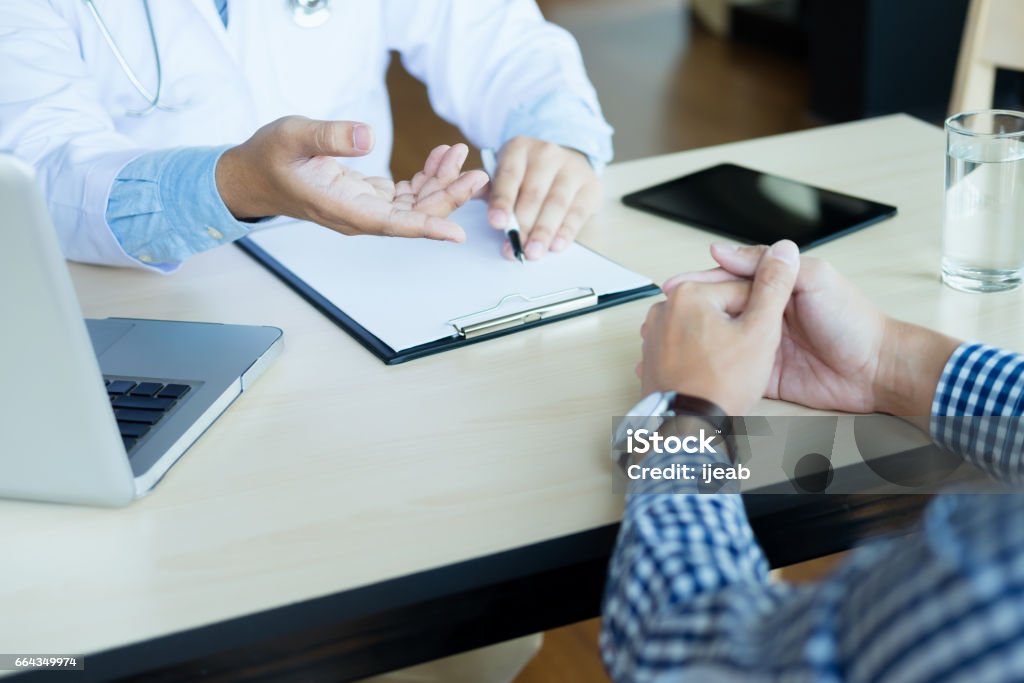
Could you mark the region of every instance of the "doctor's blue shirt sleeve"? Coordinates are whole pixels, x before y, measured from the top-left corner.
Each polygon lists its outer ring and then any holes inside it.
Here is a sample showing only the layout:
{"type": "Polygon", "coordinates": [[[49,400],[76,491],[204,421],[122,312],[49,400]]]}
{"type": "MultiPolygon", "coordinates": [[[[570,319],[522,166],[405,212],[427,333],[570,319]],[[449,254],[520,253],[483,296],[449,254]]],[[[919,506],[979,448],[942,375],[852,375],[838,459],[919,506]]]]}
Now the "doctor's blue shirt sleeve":
{"type": "Polygon", "coordinates": [[[106,213],[106,220],[112,232],[126,253],[138,261],[140,266],[163,272],[171,272],[190,256],[245,236],[251,225],[236,220],[225,205],[218,192],[214,173],[218,160],[228,146],[218,147],[194,147],[155,151],[144,154],[125,166],[117,176],[110,190],[106,213]]]}
{"type": "Polygon", "coordinates": [[[505,142],[517,136],[532,137],[573,149],[585,154],[596,171],[600,172],[613,159],[612,128],[605,120],[602,114],[581,97],[572,93],[557,91],[543,96],[512,110],[507,117],[502,137],[505,142]]]}

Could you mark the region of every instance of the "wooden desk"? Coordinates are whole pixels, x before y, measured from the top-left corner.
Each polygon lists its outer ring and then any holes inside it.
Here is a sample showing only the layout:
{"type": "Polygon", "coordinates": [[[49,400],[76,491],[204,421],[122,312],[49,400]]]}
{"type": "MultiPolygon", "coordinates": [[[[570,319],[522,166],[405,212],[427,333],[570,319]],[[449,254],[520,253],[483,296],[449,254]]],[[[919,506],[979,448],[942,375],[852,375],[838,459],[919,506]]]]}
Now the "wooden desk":
{"type": "MultiPolygon", "coordinates": [[[[86,316],[129,316],[275,325],[286,330],[285,354],[199,441],[149,497],[119,511],[12,502],[0,502],[4,559],[0,566],[0,651],[89,653],[82,681],[170,668],[161,680],[184,680],[286,654],[321,659],[319,673],[338,679],[385,670],[596,614],[603,571],[622,504],[611,488],[607,446],[612,416],[624,413],[638,397],[639,326],[651,301],[639,302],[394,367],[386,367],[238,249],[229,246],[195,258],[172,277],[78,265],[71,268],[86,316]]],[[[1022,349],[1024,292],[969,296],[938,284],[944,135],[937,128],[899,116],[620,164],[607,169],[607,207],[582,236],[586,244],[659,281],[678,271],[709,267],[708,234],[627,209],[617,201],[622,194],[717,162],[732,161],[898,205],[899,217],[818,248],[887,312],[955,334],[1022,349]]],[[[799,536],[800,518],[754,520],[776,563],[837,550],[856,535],[799,536]]],[[[844,506],[862,533],[878,522],[863,508],[844,506]]],[[[793,406],[764,403],[765,414],[793,411],[793,406]]],[[[296,662],[276,663],[271,671],[283,677],[296,662]]]]}

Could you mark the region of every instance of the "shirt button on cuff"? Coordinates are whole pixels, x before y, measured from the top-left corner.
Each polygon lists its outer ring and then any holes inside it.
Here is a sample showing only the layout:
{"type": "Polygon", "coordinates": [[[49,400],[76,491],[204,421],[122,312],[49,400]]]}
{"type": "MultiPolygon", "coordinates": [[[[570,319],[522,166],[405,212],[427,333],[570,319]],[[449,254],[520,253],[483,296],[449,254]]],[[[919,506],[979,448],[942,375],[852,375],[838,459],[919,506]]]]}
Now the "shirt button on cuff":
{"type": "Polygon", "coordinates": [[[223,233],[213,227],[209,226],[206,229],[207,234],[212,238],[219,241],[224,239],[223,233]]]}
{"type": "Polygon", "coordinates": [[[148,263],[153,263],[154,261],[153,257],[147,254],[143,254],[138,257],[138,258],[141,262],[148,263]]]}

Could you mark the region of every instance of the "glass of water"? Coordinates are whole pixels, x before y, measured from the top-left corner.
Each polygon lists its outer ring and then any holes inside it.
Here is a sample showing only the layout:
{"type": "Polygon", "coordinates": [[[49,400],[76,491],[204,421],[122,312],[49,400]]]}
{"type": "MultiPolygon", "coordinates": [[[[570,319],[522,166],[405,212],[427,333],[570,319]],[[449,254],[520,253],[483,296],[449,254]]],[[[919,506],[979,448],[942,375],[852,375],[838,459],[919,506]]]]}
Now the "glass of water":
{"type": "Polygon", "coordinates": [[[1018,287],[1024,277],[1024,113],[1001,110],[958,113],[946,121],[947,144],[942,269],[942,280],[955,289],[972,292],[1004,291],[1018,287]]]}

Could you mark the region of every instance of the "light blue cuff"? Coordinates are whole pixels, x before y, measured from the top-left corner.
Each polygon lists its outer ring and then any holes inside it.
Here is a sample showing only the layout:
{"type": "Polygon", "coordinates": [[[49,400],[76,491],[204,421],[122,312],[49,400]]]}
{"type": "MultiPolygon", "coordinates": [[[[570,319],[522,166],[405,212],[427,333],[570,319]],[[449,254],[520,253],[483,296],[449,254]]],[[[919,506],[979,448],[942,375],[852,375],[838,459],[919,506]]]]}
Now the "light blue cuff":
{"type": "Polygon", "coordinates": [[[124,250],[143,266],[166,272],[174,271],[187,257],[246,236],[251,225],[235,220],[218,193],[215,177],[216,163],[229,146],[181,148],[146,153],[128,164],[117,176],[110,191],[106,214],[107,223],[124,250]]]}
{"type": "Polygon", "coordinates": [[[563,92],[553,92],[513,109],[508,115],[503,132],[503,143],[517,136],[527,136],[547,141],[580,151],[587,156],[595,170],[600,173],[613,157],[612,137],[613,129],[589,103],[577,95],[563,92]]]}

